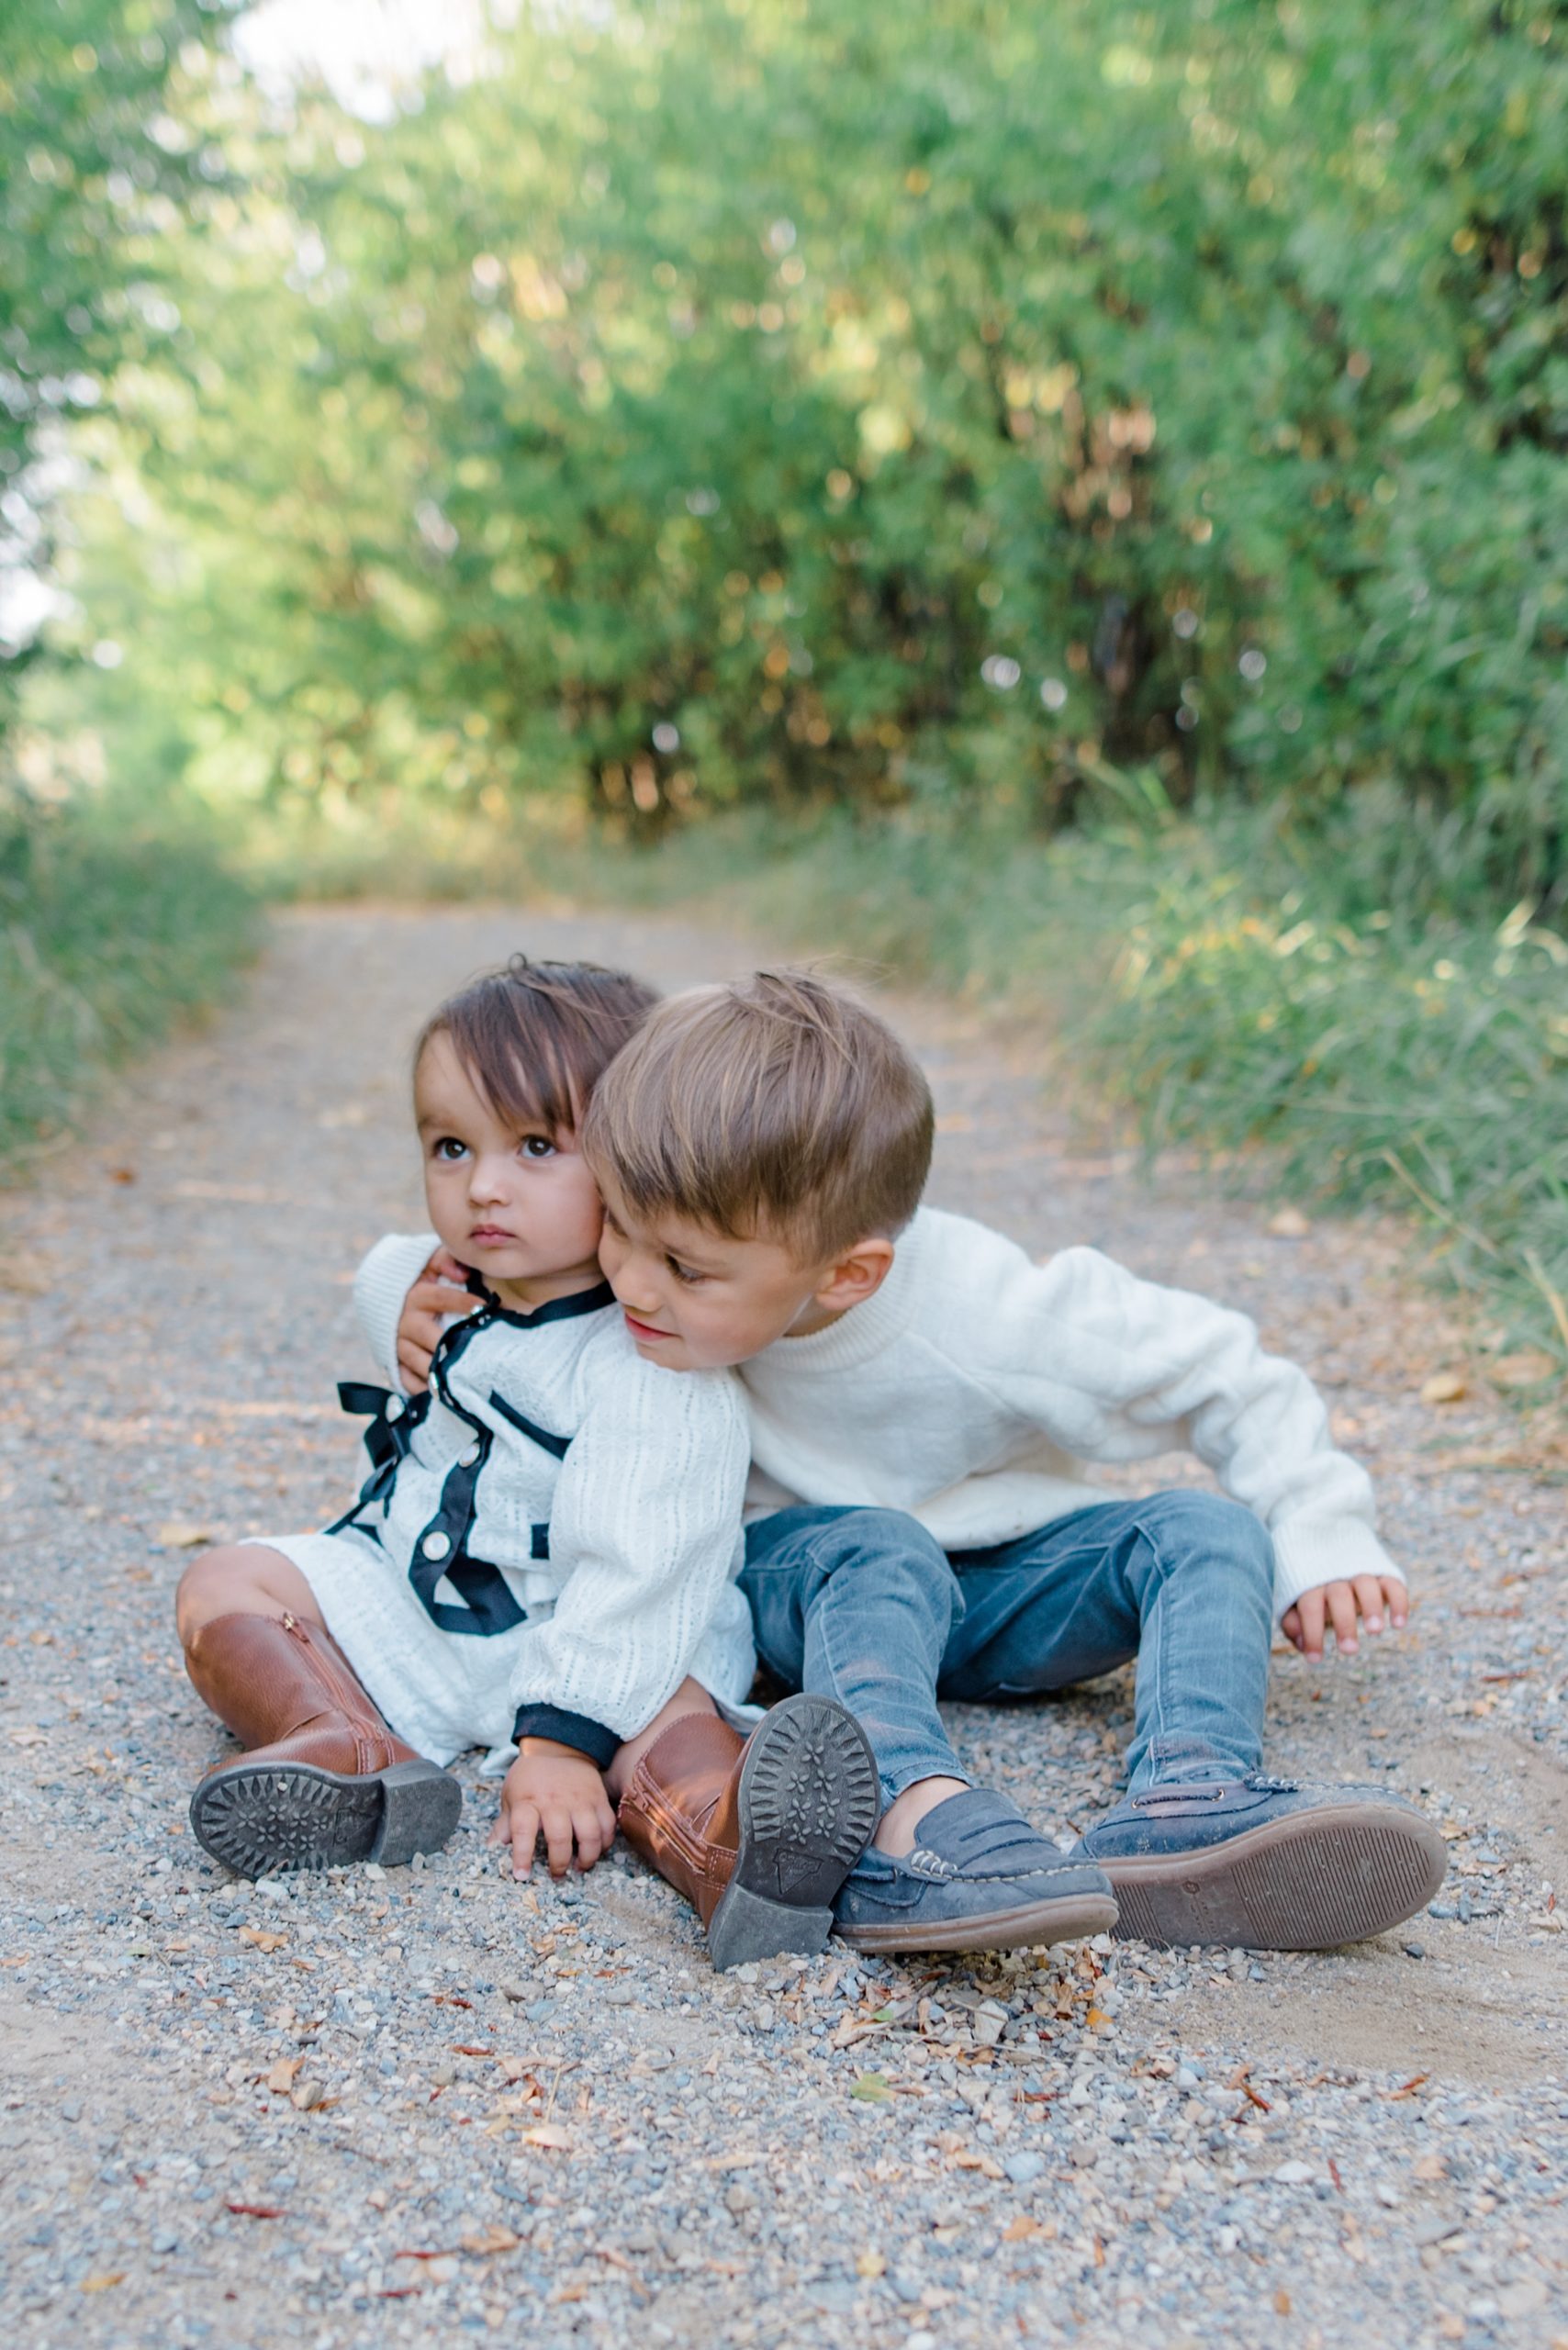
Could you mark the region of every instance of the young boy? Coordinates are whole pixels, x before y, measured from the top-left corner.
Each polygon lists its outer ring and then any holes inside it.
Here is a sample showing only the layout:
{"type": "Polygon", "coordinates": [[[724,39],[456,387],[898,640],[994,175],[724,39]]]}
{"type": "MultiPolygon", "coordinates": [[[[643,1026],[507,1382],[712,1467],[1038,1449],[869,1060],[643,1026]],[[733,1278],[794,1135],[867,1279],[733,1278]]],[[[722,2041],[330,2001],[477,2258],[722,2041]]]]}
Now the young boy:
{"type": "MultiPolygon", "coordinates": [[[[872,1844],[836,1897],[837,1932],[856,1948],[882,1951],[971,1949],[1054,1940],[1066,1916],[1108,1923],[1113,1890],[1123,1932],[1161,1942],[1325,1948],[1383,1930],[1426,1904],[1443,1874],[1442,1841],[1417,1811],[1378,1789],[1307,1786],[1259,1774],[1268,1658],[1274,1621],[1315,1654],[1328,1619],[1341,1646],[1406,1618],[1405,1582],[1376,1539],[1369,1480],[1329,1442],[1325,1410],[1304,1372],[1262,1350],[1250,1322],[1201,1298],[1138,1280],[1092,1248],[1069,1249],[1042,1267],[980,1224],[920,1206],[934,1125],[925,1080],[883,1021],[813,976],[784,972],[694,992],[661,1006],[605,1073],[585,1123],[584,1149],[606,1203],[600,1258],[643,1359],[682,1372],[739,1365],[749,1404],[753,1465],[744,1587],[762,1657],[788,1681],[848,1707],[870,1736],[886,1804],[872,1844]],[[1060,1688],[1136,1657],[1138,1664],[1127,1796],[1065,1857],[998,1794],[970,1785],[937,1715],[937,1695],[974,1701],[1060,1688]],[[1212,1467],[1230,1499],[1181,1490],[1120,1502],[1086,1481],[1082,1461],[1131,1462],[1182,1445],[1212,1467]]],[[[741,1746],[724,1724],[673,1724],[641,1756],[619,1810],[629,1841],[691,1893],[726,1865],[703,1824],[715,1783],[741,1746]]],[[[405,1371],[417,1378],[441,1285],[424,1281],[412,1292],[401,1323],[405,1371]]]]}
{"type": "MultiPolygon", "coordinates": [[[[590,1864],[614,1834],[613,1804],[644,1743],[689,1711],[716,1723],[712,1699],[744,1700],[756,1667],[745,1602],[734,1589],[747,1460],[745,1404],[725,1371],[678,1378],[634,1346],[597,1261],[602,1207],[577,1138],[595,1080],[655,1000],[629,975],[584,965],[533,965],[520,956],[438,1007],[415,1048],[413,1102],[431,1224],[476,1293],[470,1313],[440,1336],[419,1403],[370,1388],[343,1391],[349,1408],[373,1413],[373,1473],[353,1506],[326,1530],[272,1537],[208,1552],[182,1580],[177,1614],[192,1681],[252,1751],[207,1777],[191,1805],[194,1831],[214,1855],[248,1874],[366,1857],[399,1862],[442,1843],[457,1819],[460,1791],[441,1765],[478,1743],[506,1773],[497,1831],[525,1872],[542,1834],[554,1872],[590,1864]]],[[[832,1921],[826,1906],[873,1830],[878,1809],[874,1765],[860,1730],[834,1701],[803,1695],[773,1709],[718,1791],[732,1861],[707,1912],[715,1963],[823,1946],[832,1921]]],[[[356,1304],[377,1357],[394,1371],[397,1312],[432,1242],[392,1236],[373,1248],[356,1281],[356,1304]]]]}

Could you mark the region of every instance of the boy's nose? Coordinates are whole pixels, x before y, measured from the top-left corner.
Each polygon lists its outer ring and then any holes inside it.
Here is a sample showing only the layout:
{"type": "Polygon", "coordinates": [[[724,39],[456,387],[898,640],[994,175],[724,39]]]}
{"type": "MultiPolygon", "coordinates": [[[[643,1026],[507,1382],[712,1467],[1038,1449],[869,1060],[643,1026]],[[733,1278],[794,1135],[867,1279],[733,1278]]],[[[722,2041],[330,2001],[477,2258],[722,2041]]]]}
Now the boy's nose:
{"type": "Polygon", "coordinates": [[[640,1319],[652,1317],[656,1313],[659,1302],[655,1285],[647,1278],[645,1267],[640,1270],[635,1259],[628,1258],[610,1274],[610,1284],[620,1304],[640,1319]]]}

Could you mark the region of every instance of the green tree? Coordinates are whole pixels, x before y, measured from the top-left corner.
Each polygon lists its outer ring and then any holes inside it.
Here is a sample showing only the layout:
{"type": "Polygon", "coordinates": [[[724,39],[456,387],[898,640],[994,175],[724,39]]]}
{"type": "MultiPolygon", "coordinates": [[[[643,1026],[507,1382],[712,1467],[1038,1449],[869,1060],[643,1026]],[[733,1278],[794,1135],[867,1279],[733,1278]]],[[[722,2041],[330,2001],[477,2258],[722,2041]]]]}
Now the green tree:
{"type": "MultiPolygon", "coordinates": [[[[46,561],[50,514],[60,459],[59,426],[97,406],[128,355],[151,353],[179,322],[164,285],[155,241],[172,231],[185,194],[222,166],[165,108],[168,83],[182,47],[207,43],[240,0],[8,0],[0,54],[0,564],[46,561]]],[[[20,663],[16,647],[0,641],[0,729],[6,722],[20,663]]]]}
{"type": "Polygon", "coordinates": [[[204,102],[234,179],[177,246],[185,378],[143,370],[99,451],[105,485],[129,462],[135,542],[106,523],[85,576],[136,600],[159,693],[191,708],[202,771],[253,789],[354,794],[412,787],[498,797],[579,781],[601,815],[645,830],[741,796],[1057,822],[1096,794],[1240,794],[1365,834],[1369,890],[1562,892],[1568,745],[1568,18],[1514,0],[1440,0],[1417,16],[1390,0],[1173,0],[1159,10],[1115,1],[676,0],[659,10],[526,15],[460,78],[433,77],[395,121],[369,129],[310,93],[281,124],[241,96],[204,102]]]}

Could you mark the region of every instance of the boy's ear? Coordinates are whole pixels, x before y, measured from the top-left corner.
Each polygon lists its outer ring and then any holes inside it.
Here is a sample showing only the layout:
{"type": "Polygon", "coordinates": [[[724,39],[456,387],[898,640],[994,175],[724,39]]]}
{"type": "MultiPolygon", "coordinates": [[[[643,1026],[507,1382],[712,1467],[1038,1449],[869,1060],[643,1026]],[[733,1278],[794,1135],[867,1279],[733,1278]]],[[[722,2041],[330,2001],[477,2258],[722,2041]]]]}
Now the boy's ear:
{"type": "Polygon", "coordinates": [[[813,1302],[820,1309],[837,1314],[866,1302],[880,1286],[894,1261],[894,1244],[890,1238],[876,1237],[858,1241],[832,1265],[813,1293],[813,1302]]]}

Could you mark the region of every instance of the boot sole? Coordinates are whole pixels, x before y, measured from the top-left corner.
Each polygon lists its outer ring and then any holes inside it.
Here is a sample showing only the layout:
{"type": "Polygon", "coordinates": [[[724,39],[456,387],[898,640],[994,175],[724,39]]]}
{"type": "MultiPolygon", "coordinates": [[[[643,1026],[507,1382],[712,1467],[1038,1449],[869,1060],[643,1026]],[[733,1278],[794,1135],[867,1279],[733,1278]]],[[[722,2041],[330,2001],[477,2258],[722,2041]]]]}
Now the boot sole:
{"type": "Polygon", "coordinates": [[[749,1741],[737,1794],[739,1841],[734,1870],[707,1930],[715,1970],[786,1953],[814,1955],[825,1949],[833,1923],[832,1902],[874,1832],[881,1807],[879,1782],[869,1743],[852,1716],[832,1700],[801,1693],[775,1707],[749,1741]]]}
{"type": "Polygon", "coordinates": [[[1403,1922],[1426,1907],[1442,1884],[1448,1861],[1442,1838],[1428,1821],[1390,1807],[1362,1804],[1333,1807],[1261,1825],[1212,1849],[1172,1855],[1140,1855],[1102,1860],[1120,1904],[1118,1936],[1164,1945],[1215,1944],[1260,1949],[1325,1950],[1364,1940],[1403,1922]]]}
{"type": "Polygon", "coordinates": [[[197,1787],[189,1807],[193,1833],[212,1856],[241,1876],[253,1879],[282,1872],[319,1870],[369,1860],[392,1867],[446,1844],[463,1808],[459,1783],[430,1761],[417,1758],[369,1775],[338,1774],[307,1763],[254,1765],[242,1760],[213,1774],[197,1787]]]}
{"type": "Polygon", "coordinates": [[[839,1938],[849,1946],[868,1953],[955,1953],[1050,1945],[1115,1930],[1118,1913],[1116,1901],[1104,1893],[1064,1896],[971,1920],[958,1919],[922,1928],[913,1923],[878,1925],[838,1930],[839,1938]]]}

